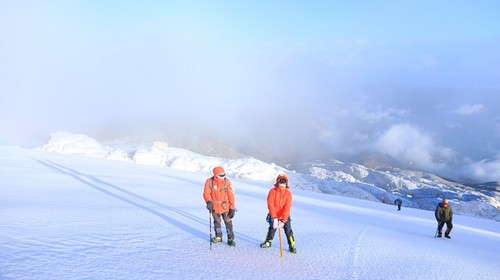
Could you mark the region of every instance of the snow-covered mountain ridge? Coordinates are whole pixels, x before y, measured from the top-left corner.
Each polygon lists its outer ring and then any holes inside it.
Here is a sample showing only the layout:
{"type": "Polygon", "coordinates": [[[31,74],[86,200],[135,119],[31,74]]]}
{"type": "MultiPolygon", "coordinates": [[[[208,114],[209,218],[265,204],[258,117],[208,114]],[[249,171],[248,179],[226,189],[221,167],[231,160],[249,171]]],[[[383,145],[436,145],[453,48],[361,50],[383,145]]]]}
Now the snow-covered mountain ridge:
{"type": "Polygon", "coordinates": [[[278,173],[285,172],[291,177],[292,187],[307,190],[386,203],[390,204],[399,196],[403,201],[403,206],[427,210],[433,210],[438,202],[444,197],[450,200],[454,210],[458,214],[480,217],[500,221],[500,192],[498,184],[471,187],[458,183],[449,181],[427,172],[404,170],[394,168],[372,169],[359,164],[345,163],[335,160],[331,160],[327,162],[307,162],[280,167],[273,163],[266,163],[251,157],[236,159],[229,159],[205,156],[183,149],[171,147],[165,142],[153,142],[131,143],[124,142],[100,143],[87,135],[58,132],[51,135],[51,141],[37,149],[52,152],[79,155],[130,162],[193,172],[210,173],[213,166],[222,165],[231,177],[235,178],[255,181],[272,182],[278,173]]]}

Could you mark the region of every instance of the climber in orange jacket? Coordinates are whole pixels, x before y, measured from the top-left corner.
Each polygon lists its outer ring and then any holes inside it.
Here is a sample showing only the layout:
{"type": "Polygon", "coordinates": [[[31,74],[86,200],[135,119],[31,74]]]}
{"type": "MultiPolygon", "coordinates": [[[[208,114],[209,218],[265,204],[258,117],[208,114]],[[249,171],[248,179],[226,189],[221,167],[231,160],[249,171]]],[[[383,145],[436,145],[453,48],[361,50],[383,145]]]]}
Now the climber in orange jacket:
{"type": "Polygon", "coordinates": [[[289,189],[288,177],[284,174],[279,174],[273,188],[268,192],[267,203],[269,212],[266,219],[269,224],[266,240],[259,246],[262,248],[267,248],[271,247],[272,241],[278,227],[283,227],[286,235],[289,247],[289,251],[293,253],[297,252],[291,224],[290,212],[292,204],[292,195],[289,189]]]}
{"type": "Polygon", "coordinates": [[[226,172],[222,167],[218,166],[213,169],[213,176],[206,180],[203,193],[203,197],[206,203],[206,207],[212,215],[214,219],[214,227],[216,236],[211,239],[211,243],[218,243],[222,241],[221,217],[224,221],[228,237],[227,245],[235,246],[234,235],[232,221],[236,212],[235,203],[234,191],[230,180],[226,178],[226,172]]]}

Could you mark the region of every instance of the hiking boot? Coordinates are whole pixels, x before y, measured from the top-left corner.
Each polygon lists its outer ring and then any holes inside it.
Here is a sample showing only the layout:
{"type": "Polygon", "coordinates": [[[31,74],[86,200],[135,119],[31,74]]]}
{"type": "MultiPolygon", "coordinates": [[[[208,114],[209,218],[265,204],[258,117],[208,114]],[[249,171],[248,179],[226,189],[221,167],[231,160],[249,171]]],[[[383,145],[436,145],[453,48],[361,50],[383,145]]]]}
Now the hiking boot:
{"type": "Polygon", "coordinates": [[[230,246],[234,247],[235,246],[235,242],[234,239],[228,239],[227,244],[230,246]]]}
{"type": "Polygon", "coordinates": [[[220,243],[222,240],[222,238],[220,237],[213,237],[211,240],[212,243],[220,243]]]}
{"type": "Polygon", "coordinates": [[[289,236],[288,238],[288,242],[289,250],[291,253],[296,253],[297,251],[295,245],[295,241],[293,236],[289,236]]]}
{"type": "Polygon", "coordinates": [[[260,247],[263,248],[270,248],[271,246],[271,241],[265,241],[264,243],[260,244],[260,247]]]}
{"type": "Polygon", "coordinates": [[[440,233],[436,236],[439,238],[443,237],[442,236],[442,234],[440,233]]]}
{"type": "Polygon", "coordinates": [[[452,238],[448,235],[445,235],[445,238],[451,239],[452,238]]]}

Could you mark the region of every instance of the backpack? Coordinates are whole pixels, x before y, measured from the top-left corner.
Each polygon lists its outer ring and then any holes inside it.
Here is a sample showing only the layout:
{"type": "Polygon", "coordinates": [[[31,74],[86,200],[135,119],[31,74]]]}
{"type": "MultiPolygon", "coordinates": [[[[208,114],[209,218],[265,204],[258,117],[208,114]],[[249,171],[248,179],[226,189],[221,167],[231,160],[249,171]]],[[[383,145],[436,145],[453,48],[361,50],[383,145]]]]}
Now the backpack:
{"type": "MultiPolygon", "coordinates": [[[[226,194],[226,197],[228,198],[227,194],[228,192],[228,181],[225,177],[224,180],[224,190],[226,194]]],[[[217,202],[221,203],[222,208],[225,209],[226,209],[226,206],[223,205],[229,203],[229,200],[227,199],[226,200],[222,201],[218,201],[212,200],[213,202],[217,202]]],[[[210,190],[211,194],[213,190],[213,185],[214,177],[212,176],[209,184],[210,190]]]]}

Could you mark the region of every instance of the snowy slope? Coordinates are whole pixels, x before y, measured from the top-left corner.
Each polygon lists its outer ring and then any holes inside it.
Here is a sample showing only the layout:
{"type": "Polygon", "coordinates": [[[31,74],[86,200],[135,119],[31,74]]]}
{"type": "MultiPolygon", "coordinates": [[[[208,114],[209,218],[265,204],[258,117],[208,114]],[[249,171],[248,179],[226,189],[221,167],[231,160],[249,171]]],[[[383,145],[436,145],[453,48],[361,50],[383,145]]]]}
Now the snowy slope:
{"type": "Polygon", "coordinates": [[[234,249],[221,243],[209,250],[209,235],[208,214],[202,199],[202,185],[209,172],[191,172],[74,155],[67,155],[9,147],[0,147],[0,279],[497,279],[500,274],[500,225],[496,221],[455,215],[452,240],[434,238],[436,224],[432,212],[408,208],[398,211],[391,205],[296,189],[292,190],[294,197],[292,216],[298,251],[296,255],[286,253],[283,258],[279,257],[277,235],[272,249],[262,249],[258,247],[265,234],[266,196],[270,185],[244,179],[234,179],[238,211],[234,220],[237,245],[234,249]]]}
{"type": "Polygon", "coordinates": [[[117,160],[194,172],[209,172],[216,164],[222,164],[233,178],[246,179],[271,183],[279,172],[288,172],[292,178],[293,187],[303,189],[390,204],[397,198],[402,198],[404,207],[409,207],[427,210],[433,210],[439,201],[444,197],[450,200],[456,212],[465,215],[487,218],[500,221],[500,189],[493,187],[487,189],[481,188],[472,188],[456,183],[447,181],[430,173],[387,168],[383,170],[371,169],[361,165],[331,160],[327,162],[311,162],[289,165],[286,168],[263,162],[253,158],[228,159],[205,156],[182,149],[170,147],[166,142],[146,142],[116,141],[112,143],[101,143],[86,135],[58,132],[51,135],[51,140],[39,149],[46,151],[117,160]]]}

